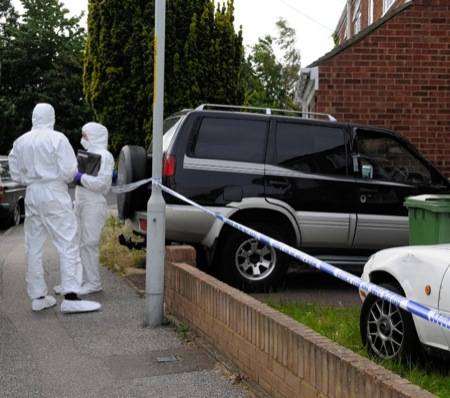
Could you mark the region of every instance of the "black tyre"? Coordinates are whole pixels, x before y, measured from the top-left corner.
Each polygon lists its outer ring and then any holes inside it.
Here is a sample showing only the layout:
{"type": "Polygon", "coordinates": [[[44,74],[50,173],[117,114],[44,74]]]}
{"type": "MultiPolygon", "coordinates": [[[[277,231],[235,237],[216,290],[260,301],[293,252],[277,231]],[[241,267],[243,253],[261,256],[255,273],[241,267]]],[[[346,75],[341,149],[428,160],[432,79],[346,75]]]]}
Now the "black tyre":
{"type": "MultiPolygon", "coordinates": [[[[276,288],[284,277],[287,269],[289,260],[286,255],[274,249],[259,242],[247,235],[236,230],[227,228],[225,234],[221,240],[221,246],[218,256],[219,275],[226,282],[240,289],[251,292],[266,291],[276,288]]],[[[271,237],[280,241],[289,242],[289,238],[285,232],[273,225],[268,225],[262,222],[255,221],[250,223],[243,223],[250,227],[271,237]]]]}
{"type": "MultiPolygon", "coordinates": [[[[411,314],[394,305],[375,296],[369,295],[364,302],[361,312],[360,321],[360,330],[363,343],[367,348],[369,355],[376,357],[382,360],[391,359],[408,362],[415,358],[421,351],[421,345],[417,335],[413,319],[411,314]]],[[[397,294],[404,295],[404,293],[399,287],[386,283],[381,286],[397,294]]]]}
{"type": "Polygon", "coordinates": [[[8,227],[12,227],[21,224],[22,220],[22,207],[20,203],[21,202],[17,202],[15,206],[10,215],[9,219],[7,223],[8,227]]]}
{"type": "Polygon", "coordinates": [[[205,249],[202,245],[194,245],[194,246],[196,253],[196,264],[197,268],[203,271],[210,271],[210,266],[208,258],[208,255],[205,249]]]}
{"type": "MultiPolygon", "coordinates": [[[[119,156],[117,184],[120,185],[128,184],[134,182],[147,178],[147,155],[145,150],[143,147],[135,146],[126,146],[122,148],[119,156]]],[[[117,203],[119,218],[123,220],[131,217],[136,210],[145,209],[145,204],[148,197],[148,192],[146,186],[135,191],[123,194],[117,195],[117,203]]]]}

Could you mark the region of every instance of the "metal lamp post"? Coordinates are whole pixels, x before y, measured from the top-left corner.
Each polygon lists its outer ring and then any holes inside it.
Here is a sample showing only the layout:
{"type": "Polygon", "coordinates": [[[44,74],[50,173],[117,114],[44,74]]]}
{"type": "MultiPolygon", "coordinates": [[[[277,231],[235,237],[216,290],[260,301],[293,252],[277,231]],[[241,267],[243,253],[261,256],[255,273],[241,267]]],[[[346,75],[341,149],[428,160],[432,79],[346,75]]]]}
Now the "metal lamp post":
{"type": "MultiPolygon", "coordinates": [[[[147,205],[147,242],[146,273],[146,284],[144,326],[151,327],[156,327],[161,325],[163,321],[164,308],[164,273],[165,251],[165,203],[162,193],[161,188],[153,182],[151,196],[147,205]]],[[[155,27],[154,50],[154,89],[153,112],[153,138],[152,161],[152,175],[153,181],[162,182],[163,132],[164,92],[165,39],[166,0],[155,0],[155,27]]]]}

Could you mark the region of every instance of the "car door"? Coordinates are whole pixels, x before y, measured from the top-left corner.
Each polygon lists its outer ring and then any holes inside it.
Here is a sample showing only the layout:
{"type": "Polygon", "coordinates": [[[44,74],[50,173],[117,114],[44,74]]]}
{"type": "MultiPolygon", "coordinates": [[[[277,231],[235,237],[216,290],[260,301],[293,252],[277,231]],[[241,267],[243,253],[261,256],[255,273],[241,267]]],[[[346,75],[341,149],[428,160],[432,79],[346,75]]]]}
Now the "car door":
{"type": "MultiPolygon", "coordinates": [[[[446,271],[444,275],[439,297],[439,311],[450,318],[450,265],[446,271]]],[[[447,343],[447,348],[450,349],[450,330],[442,329],[445,335],[447,343]]]]}
{"type": "Polygon", "coordinates": [[[409,144],[394,134],[381,130],[357,129],[354,159],[355,183],[355,192],[357,204],[357,221],[354,248],[376,250],[391,247],[408,245],[409,237],[408,213],[404,204],[406,197],[427,193],[434,193],[442,191],[444,183],[438,172],[431,167],[409,144]]]}
{"type": "Polygon", "coordinates": [[[273,121],[271,132],[266,169],[266,195],[269,202],[287,205],[296,215],[301,234],[301,243],[303,248],[342,248],[346,249],[350,247],[353,239],[356,216],[351,188],[354,180],[348,175],[350,164],[348,154],[349,136],[345,126],[309,121],[299,121],[281,118],[273,121]]]}
{"type": "Polygon", "coordinates": [[[176,158],[181,158],[184,166],[177,172],[175,183],[178,191],[203,205],[214,206],[225,206],[231,202],[239,202],[244,198],[264,198],[264,161],[266,154],[267,140],[269,124],[268,118],[250,115],[218,114],[211,113],[199,116],[185,146],[181,144],[176,158]]]}

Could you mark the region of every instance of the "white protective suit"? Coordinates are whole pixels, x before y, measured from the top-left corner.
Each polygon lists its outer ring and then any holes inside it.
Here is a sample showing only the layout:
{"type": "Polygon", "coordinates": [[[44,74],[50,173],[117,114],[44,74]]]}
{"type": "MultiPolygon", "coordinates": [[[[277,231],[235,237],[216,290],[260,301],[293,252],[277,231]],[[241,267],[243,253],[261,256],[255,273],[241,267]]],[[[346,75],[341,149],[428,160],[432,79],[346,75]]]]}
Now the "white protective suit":
{"type": "Polygon", "coordinates": [[[61,133],[54,131],[55,115],[53,107],[48,104],[38,104],[33,111],[32,122],[32,130],[17,139],[9,156],[9,166],[12,179],[26,186],[25,210],[26,214],[24,227],[28,266],[26,279],[28,294],[32,301],[47,296],[47,287],[44,277],[44,271],[42,262],[43,248],[48,233],[51,237],[59,255],[62,293],[79,293],[80,283],[77,274],[80,264],[79,250],[76,237],[77,229],[77,222],[68,191],[68,183],[72,181],[77,169],[77,160],[68,139],[61,133]]]}
{"type": "Polygon", "coordinates": [[[81,294],[86,294],[98,291],[102,289],[99,271],[99,246],[101,233],[107,217],[107,202],[105,197],[111,188],[113,170],[114,168],[114,158],[107,149],[108,143],[108,130],[103,125],[92,122],[83,126],[82,130],[83,134],[87,139],[82,139],[81,142],[84,148],[89,152],[101,155],[101,164],[98,176],[92,176],[85,174],[81,177],[81,186],[77,186],[75,194],[75,210],[79,226],[80,253],[83,270],[81,294]]]}

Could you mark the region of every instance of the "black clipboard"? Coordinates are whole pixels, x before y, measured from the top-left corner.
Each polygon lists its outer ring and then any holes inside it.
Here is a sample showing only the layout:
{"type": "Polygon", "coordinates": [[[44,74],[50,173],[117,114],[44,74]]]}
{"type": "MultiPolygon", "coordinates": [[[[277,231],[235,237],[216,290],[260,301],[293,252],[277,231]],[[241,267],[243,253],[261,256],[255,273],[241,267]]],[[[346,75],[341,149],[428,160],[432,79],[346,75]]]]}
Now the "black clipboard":
{"type": "Polygon", "coordinates": [[[98,176],[101,164],[101,155],[96,154],[88,152],[83,150],[79,150],[77,154],[78,168],[79,173],[87,174],[93,176],[98,176]]]}

